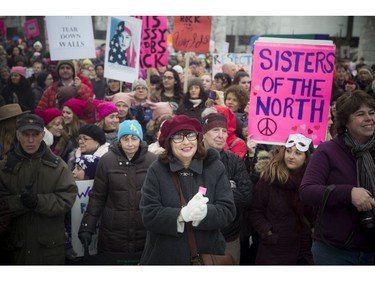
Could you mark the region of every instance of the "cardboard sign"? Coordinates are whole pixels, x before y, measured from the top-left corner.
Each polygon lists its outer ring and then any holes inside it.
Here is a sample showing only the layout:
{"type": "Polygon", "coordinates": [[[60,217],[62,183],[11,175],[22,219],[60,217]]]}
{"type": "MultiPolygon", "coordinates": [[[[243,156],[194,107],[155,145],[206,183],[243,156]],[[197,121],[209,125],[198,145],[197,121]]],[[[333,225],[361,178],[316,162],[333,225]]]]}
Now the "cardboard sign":
{"type": "MultiPolygon", "coordinates": [[[[88,204],[89,198],[89,193],[92,188],[94,180],[86,180],[82,181],[76,181],[78,189],[76,200],[71,210],[71,217],[72,221],[71,224],[72,240],[72,244],[73,248],[77,254],[77,256],[84,256],[84,248],[81,242],[78,237],[78,233],[83,216],[88,204]]],[[[97,227],[97,232],[92,237],[92,241],[89,248],[89,252],[92,256],[97,253],[97,247],[98,225],[97,227]]]]}
{"type": "Polygon", "coordinates": [[[28,20],[24,22],[26,37],[29,39],[33,37],[36,37],[40,35],[39,27],[38,24],[37,19],[30,19],[32,20],[28,20]]]}
{"type": "Polygon", "coordinates": [[[140,45],[142,32],[142,20],[132,17],[108,17],[107,30],[106,46],[104,72],[105,77],[121,81],[132,83],[137,79],[138,79],[139,71],[140,45]]]}
{"type": "Polygon", "coordinates": [[[267,40],[260,40],[255,43],[250,96],[249,110],[248,133],[254,141],[269,144],[284,144],[290,133],[300,133],[312,139],[315,146],[324,141],[326,136],[331,93],[335,63],[335,47],[330,41],[316,40],[303,40],[293,39],[267,38],[267,40]]]}
{"type": "Polygon", "coordinates": [[[212,16],[174,16],[173,42],[173,48],[176,50],[188,51],[198,53],[209,53],[210,42],[211,26],[212,16]]]}
{"type": "Polygon", "coordinates": [[[135,18],[142,20],[142,36],[140,52],[140,68],[142,69],[157,68],[168,65],[168,39],[167,16],[136,16],[135,18]]]}
{"type": "Polygon", "coordinates": [[[51,56],[51,60],[77,59],[94,58],[96,57],[92,21],[90,16],[46,16],[46,25],[51,56]]]}

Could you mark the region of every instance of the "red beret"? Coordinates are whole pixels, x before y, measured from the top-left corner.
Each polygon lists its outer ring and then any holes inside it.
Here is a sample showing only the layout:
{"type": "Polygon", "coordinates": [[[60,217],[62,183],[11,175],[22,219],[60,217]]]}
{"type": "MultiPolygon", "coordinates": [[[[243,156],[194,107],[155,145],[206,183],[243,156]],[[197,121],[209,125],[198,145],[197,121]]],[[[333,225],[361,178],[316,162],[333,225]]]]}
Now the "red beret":
{"type": "Polygon", "coordinates": [[[170,119],[165,121],[162,126],[160,131],[160,135],[158,139],[158,141],[161,147],[165,148],[165,144],[167,140],[168,141],[170,137],[180,131],[186,130],[195,132],[202,133],[202,126],[198,119],[194,118],[190,118],[185,115],[177,115],[170,119]]]}

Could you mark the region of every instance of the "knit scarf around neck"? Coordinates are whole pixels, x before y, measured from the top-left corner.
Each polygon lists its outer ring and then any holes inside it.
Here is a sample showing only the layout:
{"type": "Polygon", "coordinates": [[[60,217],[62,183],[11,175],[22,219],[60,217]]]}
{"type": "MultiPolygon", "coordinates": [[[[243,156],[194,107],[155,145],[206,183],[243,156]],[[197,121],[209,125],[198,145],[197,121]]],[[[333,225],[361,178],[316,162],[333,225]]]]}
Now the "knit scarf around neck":
{"type": "Polygon", "coordinates": [[[365,188],[370,191],[374,195],[375,193],[375,165],[372,157],[369,151],[374,147],[375,143],[375,137],[373,137],[364,144],[359,144],[349,133],[345,133],[344,139],[345,145],[350,148],[352,153],[357,159],[356,165],[357,171],[357,185],[365,188]]]}

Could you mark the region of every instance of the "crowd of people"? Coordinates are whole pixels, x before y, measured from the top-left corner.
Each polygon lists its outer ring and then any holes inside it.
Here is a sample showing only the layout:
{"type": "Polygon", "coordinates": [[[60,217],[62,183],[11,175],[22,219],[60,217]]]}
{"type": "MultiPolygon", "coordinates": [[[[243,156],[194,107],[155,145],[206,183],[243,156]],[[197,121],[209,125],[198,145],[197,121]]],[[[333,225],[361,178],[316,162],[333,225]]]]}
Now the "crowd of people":
{"type": "Polygon", "coordinates": [[[305,135],[291,132],[283,145],[269,145],[255,142],[247,129],[251,75],[231,62],[223,63],[222,71],[212,76],[212,59],[210,55],[192,55],[188,67],[182,51],[169,60],[167,66],[148,70],[130,84],[104,77],[104,43],[94,59],[50,61],[48,52],[38,40],[29,47],[17,39],[0,48],[0,264],[36,265],[79,264],[85,257],[78,256],[72,244],[72,207],[78,194],[77,181],[92,180],[93,184],[78,232],[78,238],[86,249],[93,243],[97,243],[97,254],[116,254],[124,264],[155,265],[190,265],[192,259],[189,247],[188,229],[193,229],[198,252],[233,256],[234,265],[315,265],[374,264],[375,250],[375,162],[375,88],[374,69],[365,63],[355,68],[348,60],[337,61],[332,83],[331,104],[326,141],[314,147],[312,139],[305,135]]]}

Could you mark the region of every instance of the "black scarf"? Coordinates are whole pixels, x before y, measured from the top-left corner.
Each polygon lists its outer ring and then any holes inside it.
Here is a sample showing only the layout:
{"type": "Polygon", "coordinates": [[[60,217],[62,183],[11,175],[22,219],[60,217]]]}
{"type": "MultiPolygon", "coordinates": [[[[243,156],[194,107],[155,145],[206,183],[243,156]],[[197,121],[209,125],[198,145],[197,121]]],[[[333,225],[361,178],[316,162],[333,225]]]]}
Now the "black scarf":
{"type": "Polygon", "coordinates": [[[359,144],[349,133],[345,133],[344,139],[345,145],[350,148],[352,153],[357,159],[356,165],[357,171],[357,184],[359,187],[363,187],[370,191],[375,196],[375,165],[372,157],[369,151],[374,147],[375,143],[375,137],[370,138],[365,144],[359,144]]]}

